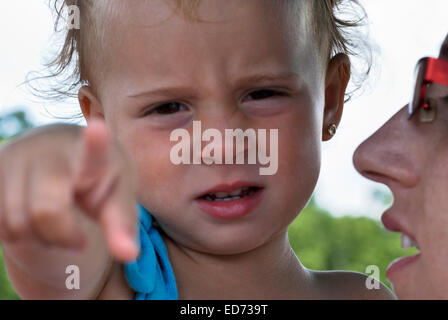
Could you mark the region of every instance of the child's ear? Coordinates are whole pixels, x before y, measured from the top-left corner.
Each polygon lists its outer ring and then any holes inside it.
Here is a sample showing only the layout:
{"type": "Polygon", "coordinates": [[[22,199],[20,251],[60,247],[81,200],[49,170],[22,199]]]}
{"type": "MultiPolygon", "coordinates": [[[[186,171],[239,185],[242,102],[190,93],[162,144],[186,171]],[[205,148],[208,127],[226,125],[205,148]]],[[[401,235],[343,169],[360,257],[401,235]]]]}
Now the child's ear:
{"type": "Polygon", "coordinates": [[[350,77],[350,60],[346,54],[339,53],[330,60],[327,68],[325,84],[325,103],[323,124],[322,141],[329,141],[332,137],[328,129],[334,124],[337,128],[342,116],[346,90],[350,77]]]}
{"type": "Polygon", "coordinates": [[[78,93],[78,98],[81,109],[86,121],[88,121],[92,118],[99,118],[104,119],[104,115],[103,108],[99,100],[97,99],[90,86],[82,86],[78,93]]]}

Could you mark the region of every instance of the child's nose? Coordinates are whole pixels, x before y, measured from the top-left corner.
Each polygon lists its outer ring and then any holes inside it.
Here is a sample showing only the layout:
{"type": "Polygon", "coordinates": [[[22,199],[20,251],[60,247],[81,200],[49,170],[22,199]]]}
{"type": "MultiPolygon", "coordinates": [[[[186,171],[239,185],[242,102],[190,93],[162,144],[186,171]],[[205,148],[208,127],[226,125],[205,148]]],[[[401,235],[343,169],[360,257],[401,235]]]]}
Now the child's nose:
{"type": "Polygon", "coordinates": [[[250,151],[257,150],[257,131],[255,126],[240,112],[235,111],[224,113],[219,117],[215,115],[201,118],[196,123],[197,135],[202,141],[199,146],[193,149],[197,158],[202,158],[204,162],[210,164],[218,161],[222,164],[243,164],[250,151]],[[247,133],[247,137],[243,136],[247,133]],[[207,157],[210,153],[211,157],[207,157]],[[215,150],[212,152],[209,150],[215,150]]]}
{"type": "Polygon", "coordinates": [[[361,144],[356,150],[353,157],[353,162],[356,169],[359,173],[368,179],[386,184],[390,187],[392,183],[397,183],[405,187],[412,187],[417,183],[418,179],[412,153],[412,139],[413,129],[408,119],[407,106],[403,108],[370,137],[361,144]]]}

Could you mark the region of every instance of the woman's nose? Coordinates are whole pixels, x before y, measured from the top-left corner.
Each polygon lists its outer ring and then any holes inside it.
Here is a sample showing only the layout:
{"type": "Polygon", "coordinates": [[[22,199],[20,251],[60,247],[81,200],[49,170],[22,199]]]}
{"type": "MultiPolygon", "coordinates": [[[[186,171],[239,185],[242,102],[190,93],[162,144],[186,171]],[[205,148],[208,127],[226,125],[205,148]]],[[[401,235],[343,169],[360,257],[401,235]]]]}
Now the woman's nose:
{"type": "Polygon", "coordinates": [[[417,184],[418,178],[414,161],[413,153],[415,149],[412,145],[414,131],[411,123],[408,119],[407,106],[398,112],[387,122],[370,137],[361,144],[354,153],[353,160],[355,168],[360,174],[369,179],[386,184],[390,187],[392,183],[397,183],[405,187],[412,187],[417,184]]]}

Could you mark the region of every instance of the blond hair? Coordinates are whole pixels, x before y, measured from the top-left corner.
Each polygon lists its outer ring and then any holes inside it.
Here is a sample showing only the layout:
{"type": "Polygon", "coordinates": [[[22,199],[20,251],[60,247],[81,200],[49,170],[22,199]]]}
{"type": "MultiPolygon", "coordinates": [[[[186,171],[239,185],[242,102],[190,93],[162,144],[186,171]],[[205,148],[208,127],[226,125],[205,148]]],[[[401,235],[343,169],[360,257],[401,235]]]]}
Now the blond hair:
{"type": "MultiPolygon", "coordinates": [[[[95,93],[94,74],[89,66],[98,65],[100,54],[95,54],[95,48],[102,48],[108,24],[120,12],[125,9],[125,1],[99,0],[49,0],[55,15],[54,29],[56,33],[64,33],[64,40],[55,58],[44,65],[47,75],[37,77],[29,81],[40,79],[54,79],[50,90],[31,86],[38,95],[53,99],[64,99],[68,97],[76,97],[80,86],[84,84],[90,84],[95,93]],[[78,6],[82,28],[78,29],[66,29],[58,30],[61,21],[65,21],[64,10],[70,6],[78,6]]],[[[358,89],[369,73],[372,62],[371,50],[356,33],[356,29],[366,21],[366,14],[358,0],[304,0],[310,15],[309,27],[315,39],[319,39],[319,45],[325,59],[329,61],[332,56],[338,53],[344,53],[350,56],[358,56],[365,62],[366,70],[360,74],[360,78],[353,91],[347,94],[347,100],[351,97],[352,93],[358,89]],[[344,10],[349,13],[352,18],[342,19],[336,14],[344,10]]],[[[180,13],[190,18],[197,19],[194,13],[202,0],[175,0],[176,8],[180,13]]],[[[291,6],[288,11],[297,10],[297,4],[302,2],[298,0],[264,0],[273,1],[291,6]]],[[[98,74],[105,70],[96,70],[95,76],[100,78],[98,74]]]]}

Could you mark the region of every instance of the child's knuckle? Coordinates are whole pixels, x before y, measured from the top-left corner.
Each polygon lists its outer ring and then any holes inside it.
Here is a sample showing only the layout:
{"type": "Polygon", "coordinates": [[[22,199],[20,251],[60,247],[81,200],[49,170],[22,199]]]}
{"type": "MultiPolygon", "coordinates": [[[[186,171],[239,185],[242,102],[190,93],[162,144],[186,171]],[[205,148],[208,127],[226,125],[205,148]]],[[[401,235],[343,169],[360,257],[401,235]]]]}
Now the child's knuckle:
{"type": "Polygon", "coordinates": [[[36,202],[30,206],[30,213],[29,211],[30,219],[33,224],[46,224],[53,220],[57,219],[59,215],[58,212],[59,211],[55,208],[56,207],[45,202],[36,202]]]}
{"type": "Polygon", "coordinates": [[[5,224],[0,222],[0,241],[7,242],[12,241],[14,239],[12,235],[7,229],[5,225],[5,224]]]}
{"type": "Polygon", "coordinates": [[[23,219],[11,219],[8,226],[9,231],[13,234],[14,237],[19,237],[28,231],[28,226],[27,222],[23,219]]]}

